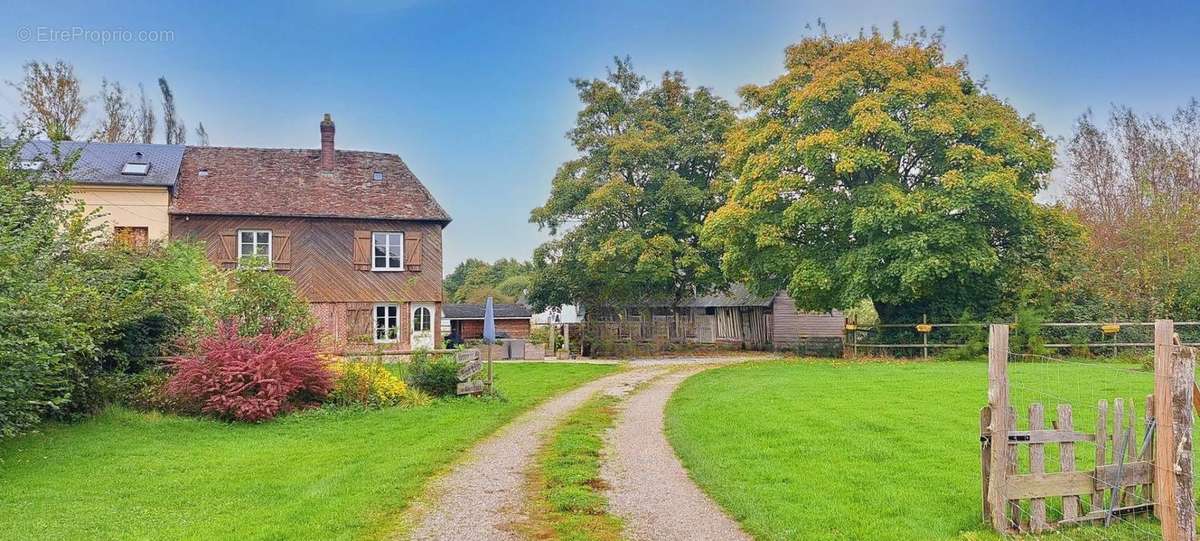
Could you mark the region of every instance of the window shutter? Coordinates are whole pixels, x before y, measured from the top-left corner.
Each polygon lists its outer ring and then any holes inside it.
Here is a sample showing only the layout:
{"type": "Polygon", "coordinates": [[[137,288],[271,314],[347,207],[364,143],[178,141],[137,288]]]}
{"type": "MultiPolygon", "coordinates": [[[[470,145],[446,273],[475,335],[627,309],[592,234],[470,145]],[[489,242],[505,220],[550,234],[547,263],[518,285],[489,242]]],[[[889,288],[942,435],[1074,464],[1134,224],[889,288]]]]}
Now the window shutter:
{"type": "Polygon", "coordinates": [[[362,271],[370,271],[371,267],[371,231],[354,230],[353,251],[353,263],[356,269],[362,271]]]}
{"type": "Polygon", "coordinates": [[[406,270],[419,273],[421,265],[421,240],[422,236],[420,232],[406,232],[404,238],[404,248],[405,266],[406,270]]]}
{"type": "Polygon", "coordinates": [[[220,263],[230,265],[237,264],[238,256],[237,231],[233,230],[227,230],[220,233],[220,242],[221,246],[220,259],[220,263]]]}
{"type": "Polygon", "coordinates": [[[291,250],[290,243],[290,231],[274,231],[272,237],[272,265],[275,270],[286,271],[291,270],[291,258],[290,254],[291,250]]]}
{"type": "Polygon", "coordinates": [[[354,338],[373,335],[373,307],[369,306],[353,306],[348,309],[348,326],[350,330],[350,336],[354,338]]]}

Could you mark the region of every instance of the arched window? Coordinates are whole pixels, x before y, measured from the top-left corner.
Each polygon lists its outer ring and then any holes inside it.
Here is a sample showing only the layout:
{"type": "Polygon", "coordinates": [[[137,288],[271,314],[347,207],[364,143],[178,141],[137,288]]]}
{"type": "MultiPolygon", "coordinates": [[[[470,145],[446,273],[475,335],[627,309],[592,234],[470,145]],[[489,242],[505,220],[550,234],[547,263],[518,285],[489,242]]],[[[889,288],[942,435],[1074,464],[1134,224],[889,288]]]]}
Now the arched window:
{"type": "Polygon", "coordinates": [[[431,331],[431,311],[426,307],[419,307],[414,311],[413,318],[413,328],[414,332],[431,331]]]}

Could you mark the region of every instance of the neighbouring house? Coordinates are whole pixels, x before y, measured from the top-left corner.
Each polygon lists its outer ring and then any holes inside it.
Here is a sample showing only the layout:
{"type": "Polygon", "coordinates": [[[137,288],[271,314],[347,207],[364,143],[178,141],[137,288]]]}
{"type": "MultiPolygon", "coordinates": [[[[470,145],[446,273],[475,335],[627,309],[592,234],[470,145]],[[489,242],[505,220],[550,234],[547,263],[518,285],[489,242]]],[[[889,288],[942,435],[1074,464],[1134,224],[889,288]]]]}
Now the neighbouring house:
{"type": "Polygon", "coordinates": [[[781,291],[772,296],[756,296],[743,285],[736,284],[727,292],[686,299],[674,307],[668,303],[652,302],[636,307],[589,311],[588,320],[603,326],[604,322],[612,323],[612,329],[601,331],[615,333],[614,337],[638,341],[658,341],[724,345],[757,350],[778,350],[793,349],[841,351],[846,317],[839,311],[824,313],[799,311],[786,292],[781,291]]]}
{"type": "MultiPolygon", "coordinates": [[[[443,308],[444,317],[448,328],[447,332],[463,340],[481,339],[483,335],[484,312],[485,306],[481,304],[446,304],[443,308]]],[[[526,339],[530,337],[532,314],[526,306],[519,304],[493,304],[493,313],[498,337],[526,339]]]]}
{"type": "Polygon", "coordinates": [[[19,167],[37,170],[69,157],[76,160],[68,173],[73,197],[82,203],[88,212],[94,212],[95,224],[117,239],[136,244],[144,244],[149,241],[167,239],[169,230],[169,203],[176,185],[185,148],[180,145],[118,143],[29,141],[21,148],[19,167]]]}
{"type": "Polygon", "coordinates": [[[563,324],[572,325],[582,323],[583,317],[581,312],[576,305],[568,304],[547,308],[542,312],[533,314],[532,319],[533,325],[559,325],[563,324]]]}
{"type": "Polygon", "coordinates": [[[442,311],[442,230],[452,219],[398,155],[335,149],[335,126],[328,114],[320,124],[320,150],[211,147],[186,147],[175,195],[170,207],[171,238],[194,238],[206,243],[209,258],[228,269],[258,258],[269,259],[270,270],[291,277],[321,323],[349,351],[383,350],[397,353],[440,347],[442,311]]]}

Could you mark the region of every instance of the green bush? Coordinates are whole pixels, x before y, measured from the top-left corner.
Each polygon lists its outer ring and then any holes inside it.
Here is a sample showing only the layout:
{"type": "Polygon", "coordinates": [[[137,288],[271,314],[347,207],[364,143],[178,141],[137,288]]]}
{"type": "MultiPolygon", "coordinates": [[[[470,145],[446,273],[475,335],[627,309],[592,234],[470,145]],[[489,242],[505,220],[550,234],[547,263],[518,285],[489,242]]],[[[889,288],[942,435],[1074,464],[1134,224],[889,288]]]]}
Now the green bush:
{"type": "Polygon", "coordinates": [[[976,359],[985,355],[987,351],[988,329],[972,317],[970,310],[964,310],[957,322],[962,326],[950,327],[947,338],[950,344],[962,344],[962,347],[946,349],[942,356],[948,360],[960,361],[976,359]]]}
{"type": "Polygon", "coordinates": [[[232,272],[230,290],[218,307],[217,314],[219,320],[236,322],[241,336],[254,336],[265,330],[277,335],[288,332],[298,335],[308,333],[316,324],[307,302],[299,296],[291,279],[273,272],[264,272],[251,263],[232,272]]]}
{"type": "Polygon", "coordinates": [[[1049,355],[1049,350],[1045,347],[1046,341],[1043,335],[1043,324],[1046,318],[1043,311],[1034,307],[1026,307],[1018,310],[1015,324],[1012,329],[1010,341],[1010,352],[1021,354],[1040,355],[1049,355]]]}
{"type": "MultiPolygon", "coordinates": [[[[88,376],[79,366],[94,356],[98,348],[88,325],[105,306],[88,287],[79,260],[80,255],[95,237],[96,230],[88,226],[88,215],[80,204],[71,199],[69,185],[64,182],[48,182],[48,175],[58,175],[59,167],[48,161],[47,166],[35,171],[16,166],[25,138],[0,149],[0,354],[0,437],[11,436],[29,428],[45,416],[64,412],[88,376]]],[[[57,162],[68,168],[74,163],[74,157],[64,156],[57,162]]]]}
{"type": "Polygon", "coordinates": [[[127,389],[126,376],[154,367],[181,338],[208,333],[218,299],[226,289],[223,274],[209,263],[198,246],[172,243],[139,248],[118,246],[103,237],[100,222],[71,196],[70,173],[79,155],[58,155],[37,171],[14,166],[27,139],[22,138],[7,146],[0,146],[0,270],[0,353],[0,438],[21,433],[47,417],[70,418],[93,411],[102,404],[121,398],[127,389]]]}
{"type": "Polygon", "coordinates": [[[552,325],[539,325],[533,327],[531,331],[529,341],[535,344],[539,344],[549,348],[552,346],[562,347],[563,343],[562,338],[558,334],[552,325]],[[554,344],[550,344],[553,340],[554,344]]]}
{"type": "Polygon", "coordinates": [[[434,355],[426,351],[417,351],[412,354],[406,378],[409,386],[434,396],[451,396],[456,394],[457,390],[459,365],[450,355],[434,355]]]}
{"type": "Polygon", "coordinates": [[[106,372],[136,373],[159,364],[162,356],[176,353],[180,341],[193,342],[196,337],[210,333],[214,325],[214,310],[226,289],[222,272],[207,260],[202,247],[196,243],[153,243],[148,248],[133,248],[118,244],[84,253],[85,278],[105,304],[93,326],[98,344],[100,369],[106,372]]]}

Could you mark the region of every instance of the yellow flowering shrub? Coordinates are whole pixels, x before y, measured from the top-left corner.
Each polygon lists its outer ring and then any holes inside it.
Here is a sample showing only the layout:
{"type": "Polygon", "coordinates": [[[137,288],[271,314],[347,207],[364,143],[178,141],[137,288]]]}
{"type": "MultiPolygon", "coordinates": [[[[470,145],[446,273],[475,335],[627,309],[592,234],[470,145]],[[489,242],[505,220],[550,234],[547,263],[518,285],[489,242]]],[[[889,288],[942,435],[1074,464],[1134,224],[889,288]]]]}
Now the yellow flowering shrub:
{"type": "Polygon", "coordinates": [[[336,376],[334,389],[329,396],[330,401],[339,405],[360,405],[369,407],[406,406],[422,405],[429,402],[430,398],[417,390],[409,388],[403,380],[378,361],[353,361],[337,360],[329,364],[336,376]]]}

